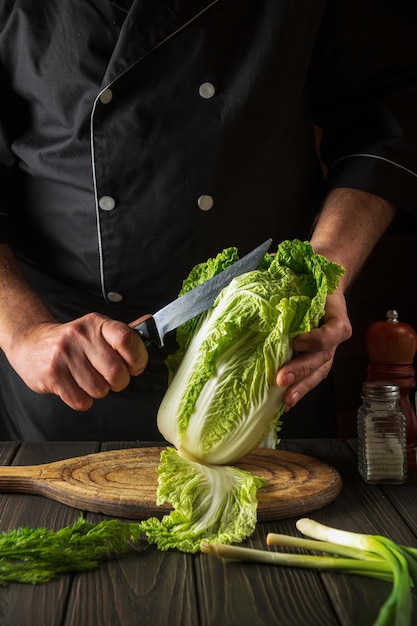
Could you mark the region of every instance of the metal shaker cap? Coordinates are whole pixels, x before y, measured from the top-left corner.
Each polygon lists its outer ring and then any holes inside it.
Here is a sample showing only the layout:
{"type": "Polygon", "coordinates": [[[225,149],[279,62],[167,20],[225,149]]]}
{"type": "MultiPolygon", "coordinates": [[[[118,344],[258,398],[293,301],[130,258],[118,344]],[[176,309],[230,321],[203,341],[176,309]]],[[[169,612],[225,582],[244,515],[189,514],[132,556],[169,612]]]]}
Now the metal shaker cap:
{"type": "Polygon", "coordinates": [[[369,399],[384,400],[394,400],[400,398],[400,390],[398,385],[394,385],[387,381],[365,381],[362,385],[362,396],[369,399]]]}

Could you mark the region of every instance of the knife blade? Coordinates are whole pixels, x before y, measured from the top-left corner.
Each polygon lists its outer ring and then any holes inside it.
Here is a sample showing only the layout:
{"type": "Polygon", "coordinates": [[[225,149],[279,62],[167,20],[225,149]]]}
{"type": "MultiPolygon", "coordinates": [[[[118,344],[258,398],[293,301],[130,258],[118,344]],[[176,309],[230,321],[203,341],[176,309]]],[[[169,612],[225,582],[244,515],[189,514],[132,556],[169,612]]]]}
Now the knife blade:
{"type": "Polygon", "coordinates": [[[158,311],[154,315],[133,327],[140,335],[146,345],[154,343],[159,347],[163,347],[165,335],[211,307],[221,290],[229,284],[233,278],[255,269],[271,245],[273,239],[268,239],[252,251],[218,274],[181,296],[158,311]]]}

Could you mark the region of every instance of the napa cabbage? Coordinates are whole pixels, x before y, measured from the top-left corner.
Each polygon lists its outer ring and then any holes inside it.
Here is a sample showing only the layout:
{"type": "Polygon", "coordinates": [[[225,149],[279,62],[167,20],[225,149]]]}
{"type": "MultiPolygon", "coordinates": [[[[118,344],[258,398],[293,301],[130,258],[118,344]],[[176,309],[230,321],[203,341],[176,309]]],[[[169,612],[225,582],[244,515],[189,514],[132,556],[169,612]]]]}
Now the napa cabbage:
{"type": "MultiPolygon", "coordinates": [[[[282,242],[274,256],[266,255],[260,268],[237,277],[222,291],[211,309],[183,329],[178,336],[180,347],[176,355],[168,360],[171,382],[160,406],[158,416],[158,428],[165,438],[174,445],[182,456],[212,464],[227,464],[234,463],[252,451],[269,435],[275,435],[279,428],[278,418],[283,412],[283,389],[276,387],[277,370],[292,357],[292,343],[295,336],[317,327],[323,314],[327,295],[334,290],[341,274],[341,267],[314,252],[309,243],[296,240],[282,242]]],[[[184,292],[199,284],[199,273],[195,270],[183,288],[184,292]]],[[[207,265],[201,268],[203,280],[207,279],[207,265]]],[[[230,250],[223,254],[230,259],[230,250]]]]}
{"type": "MultiPolygon", "coordinates": [[[[333,262],[315,253],[308,242],[295,240],[281,242],[275,255],[267,254],[256,270],[237,277],[221,292],[210,310],[183,325],[177,332],[178,350],[168,358],[169,385],[158,412],[158,428],[167,441],[175,447],[163,452],[158,470],[159,476],[157,503],[170,502],[175,509],[161,520],[153,518],[143,523],[149,540],[162,549],[173,547],[186,551],[198,551],[201,541],[230,543],[240,541],[251,534],[256,524],[257,490],[264,484],[263,480],[232,466],[267,439],[273,447],[277,443],[284,406],[283,399],[284,390],[277,387],[276,374],[280,367],[292,357],[294,336],[317,327],[323,315],[327,296],[336,288],[343,269],[333,262]]],[[[236,248],[228,248],[206,263],[196,266],[184,282],[181,295],[224,269],[238,258],[236,248]]]]}

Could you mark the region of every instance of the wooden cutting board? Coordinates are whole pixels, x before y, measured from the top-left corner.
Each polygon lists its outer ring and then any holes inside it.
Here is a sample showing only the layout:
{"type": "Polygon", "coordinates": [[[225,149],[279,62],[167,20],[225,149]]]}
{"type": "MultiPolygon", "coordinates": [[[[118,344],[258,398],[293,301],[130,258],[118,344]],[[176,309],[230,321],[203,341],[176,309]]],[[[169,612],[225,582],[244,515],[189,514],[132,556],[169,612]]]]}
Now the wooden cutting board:
{"type": "MultiPolygon", "coordinates": [[[[170,505],[159,506],[155,504],[158,476],[156,471],[162,448],[157,447],[133,448],[96,453],[41,465],[0,467],[0,492],[24,493],[41,495],[82,510],[133,519],[145,519],[152,516],[160,517],[171,509],[170,505]]],[[[333,501],[340,492],[342,485],[340,476],[335,469],[308,456],[281,450],[259,449],[235,465],[267,480],[267,485],[258,491],[258,521],[274,520],[302,515],[318,509],[333,501]]]]}

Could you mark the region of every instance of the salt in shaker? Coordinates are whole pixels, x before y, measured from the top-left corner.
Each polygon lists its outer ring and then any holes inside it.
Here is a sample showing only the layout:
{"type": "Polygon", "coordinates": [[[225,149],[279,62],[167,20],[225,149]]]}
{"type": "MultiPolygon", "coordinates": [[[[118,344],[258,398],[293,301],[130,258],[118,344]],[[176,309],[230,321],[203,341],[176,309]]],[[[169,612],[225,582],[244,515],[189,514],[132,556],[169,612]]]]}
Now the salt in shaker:
{"type": "Polygon", "coordinates": [[[363,403],[357,415],[358,451],[358,471],[367,483],[381,484],[402,483],[406,481],[407,475],[406,426],[405,416],[399,405],[400,391],[398,386],[385,382],[375,382],[365,381],[362,387],[362,395],[363,403]]]}

